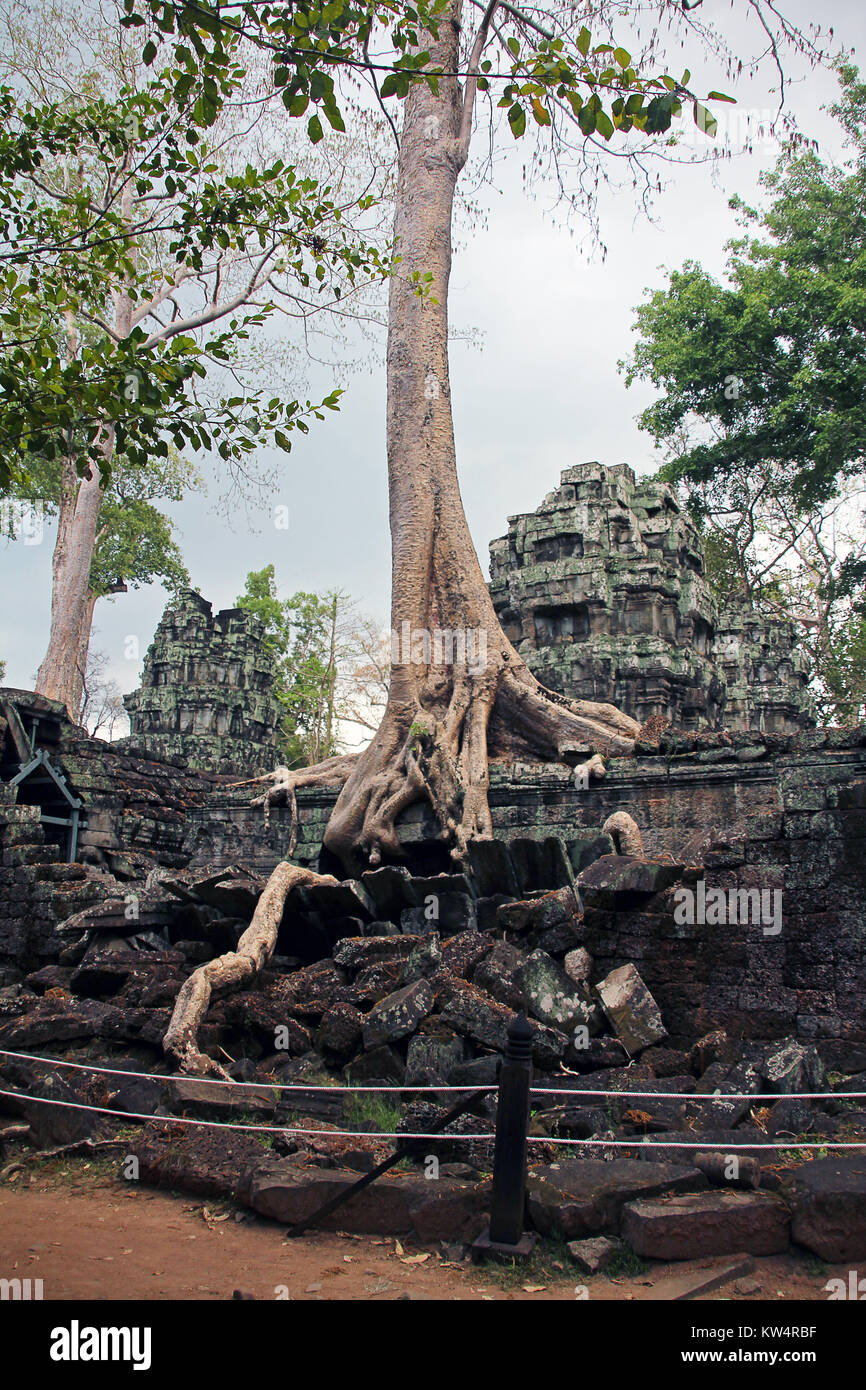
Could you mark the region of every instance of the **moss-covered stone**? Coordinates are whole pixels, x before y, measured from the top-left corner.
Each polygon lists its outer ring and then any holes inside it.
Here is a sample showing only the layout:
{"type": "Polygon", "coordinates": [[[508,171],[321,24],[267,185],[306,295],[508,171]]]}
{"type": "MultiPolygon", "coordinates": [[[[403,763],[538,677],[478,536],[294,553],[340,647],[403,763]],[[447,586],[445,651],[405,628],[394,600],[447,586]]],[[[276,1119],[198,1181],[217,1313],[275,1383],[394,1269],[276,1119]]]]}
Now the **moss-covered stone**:
{"type": "Polygon", "coordinates": [[[264,629],[260,619],[241,609],[223,610],[212,616],[212,605],[191,589],[185,589],[166,607],[145,660],[141,688],[124,697],[131,728],[131,740],[151,754],[185,758],[191,767],[223,773],[253,774],[272,770],[279,760],[278,730],[282,710],[273,693],[274,669],[263,642],[264,629]]]}
{"type": "Polygon", "coordinates": [[[589,462],[563,471],[560,487],[549,494],[534,513],[510,517],[508,535],[491,543],[491,595],[505,631],[544,686],[574,697],[611,702],[642,722],[657,715],[687,729],[726,727],[786,734],[811,724],[806,693],[808,673],[792,623],[767,616],[745,604],[720,611],[706,578],[702,541],[671,486],[636,477],[628,466],[607,467],[589,462]]]}

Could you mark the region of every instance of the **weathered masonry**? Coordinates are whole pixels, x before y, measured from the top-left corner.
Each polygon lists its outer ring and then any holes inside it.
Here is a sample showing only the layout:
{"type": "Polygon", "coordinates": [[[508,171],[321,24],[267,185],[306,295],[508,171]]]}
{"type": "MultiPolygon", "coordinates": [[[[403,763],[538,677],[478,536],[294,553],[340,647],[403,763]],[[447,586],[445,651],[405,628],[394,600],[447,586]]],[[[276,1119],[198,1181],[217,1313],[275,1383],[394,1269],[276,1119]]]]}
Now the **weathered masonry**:
{"type": "Polygon", "coordinates": [[[491,543],[491,597],[507,634],[543,685],[573,697],[611,702],[642,722],[658,715],[683,728],[730,728],[782,733],[811,725],[806,694],[808,671],[796,644],[795,624],[763,615],[746,604],[720,611],[707,582],[701,539],[671,487],[653,480],[637,479],[630,467],[586,463],[563,471],[560,486],[548,495],[534,513],[510,517],[508,535],[491,543]]]}
{"type": "Polygon", "coordinates": [[[217,772],[250,775],[273,768],[278,760],[278,728],[282,710],[273,695],[274,668],[263,642],[263,625],[254,615],[238,608],[212,613],[212,605],[191,589],[185,589],[167,606],[145,658],[142,687],[123,699],[130,718],[132,743],[150,752],[187,758],[197,767],[217,772]]]}

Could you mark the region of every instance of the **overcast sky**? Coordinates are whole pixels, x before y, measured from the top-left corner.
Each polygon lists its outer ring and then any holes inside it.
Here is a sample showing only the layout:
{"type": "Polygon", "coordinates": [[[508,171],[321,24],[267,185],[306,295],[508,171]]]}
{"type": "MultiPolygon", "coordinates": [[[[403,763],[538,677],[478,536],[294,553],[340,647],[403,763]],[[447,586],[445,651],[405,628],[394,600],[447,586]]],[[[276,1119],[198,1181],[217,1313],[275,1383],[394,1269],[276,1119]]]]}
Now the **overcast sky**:
{"type": "MultiPolygon", "coordinates": [[[[587,262],[570,233],[545,215],[543,201],[524,197],[521,174],[523,152],[516,148],[498,170],[498,188],[483,191],[487,222],[464,235],[452,271],[451,324],[478,330],[481,347],[458,341],[452,346],[451,373],[459,472],[468,519],[486,574],[489,541],[505,532],[509,515],[534,509],[568,466],[594,458],[606,464],[627,462],[639,472],[654,471],[660,461],[634,419],[651,394],[642,386],[627,391],[616,362],[631,351],[633,310],[646,288],[663,284],[663,266],[675,267],[690,256],[718,275],[724,269],[724,243],[737,229],[727,201],[733,191],[755,200],[758,172],[774,162],[775,146],[758,141],[754,155],[677,171],[655,208],[655,224],[636,216],[633,200],[623,194],[602,199],[603,235],[609,254],[587,262]]],[[[385,383],[381,362],[366,371],[348,378],[341,411],[313,429],[280,465],[282,482],[272,502],[290,507],[289,530],[276,530],[269,510],[262,510],[252,531],[241,513],[231,527],[213,508],[215,497],[194,496],[172,510],[193,584],[217,608],[233,605],[248,571],[273,561],[282,593],[342,587],[385,626],[389,615],[390,560],[384,435],[385,383]]],[[[30,688],[48,637],[52,527],[39,545],[0,543],[0,656],[7,661],[7,683],[30,688]]],[[[109,654],[111,672],[124,692],[138,685],[141,663],[124,657],[126,638],[136,636],[143,656],[167,597],[155,584],[96,606],[94,646],[109,654]]],[[[841,155],[838,130],[819,107],[835,98],[836,80],[827,72],[808,73],[791,60],[790,102],[803,129],[820,140],[824,153],[841,155]]],[[[826,0],[819,13],[848,47],[859,48],[866,31],[863,0],[826,0]]],[[[773,108],[772,73],[768,66],[760,83],[735,89],[744,111],[773,108]]],[[[785,15],[805,25],[816,12],[813,0],[783,0],[785,15]]],[[[310,395],[323,394],[335,384],[331,374],[311,373],[310,395]]],[[[704,0],[722,16],[731,13],[727,0],[704,0]]],[[[731,90],[717,75],[712,85],[731,90]]]]}

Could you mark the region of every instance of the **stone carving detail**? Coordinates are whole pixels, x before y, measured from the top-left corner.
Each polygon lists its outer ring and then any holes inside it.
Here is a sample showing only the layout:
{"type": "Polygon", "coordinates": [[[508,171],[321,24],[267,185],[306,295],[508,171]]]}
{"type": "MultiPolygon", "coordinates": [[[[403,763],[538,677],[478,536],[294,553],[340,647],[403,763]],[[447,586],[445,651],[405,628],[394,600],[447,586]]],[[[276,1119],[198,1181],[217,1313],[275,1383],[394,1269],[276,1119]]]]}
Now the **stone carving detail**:
{"type": "Polygon", "coordinates": [[[132,726],[130,741],[152,753],[186,758],[190,766],[217,772],[251,774],[272,770],[278,760],[278,731],[282,709],[273,694],[274,668],[263,643],[263,626],[257,617],[241,609],[227,609],[212,615],[212,605],[191,589],[184,589],[166,608],[144,660],[142,687],[123,698],[132,726]]]}
{"type": "Polygon", "coordinates": [[[706,578],[701,539],[672,487],[653,480],[638,480],[627,465],[608,467],[588,462],[563,471],[560,484],[533,513],[510,517],[507,535],[491,542],[491,595],[505,631],[538,678],[551,689],[578,698],[609,701],[642,722],[659,715],[687,729],[723,727],[785,733],[812,725],[805,690],[809,678],[792,623],[767,617],[747,607],[720,613],[706,578]]]}

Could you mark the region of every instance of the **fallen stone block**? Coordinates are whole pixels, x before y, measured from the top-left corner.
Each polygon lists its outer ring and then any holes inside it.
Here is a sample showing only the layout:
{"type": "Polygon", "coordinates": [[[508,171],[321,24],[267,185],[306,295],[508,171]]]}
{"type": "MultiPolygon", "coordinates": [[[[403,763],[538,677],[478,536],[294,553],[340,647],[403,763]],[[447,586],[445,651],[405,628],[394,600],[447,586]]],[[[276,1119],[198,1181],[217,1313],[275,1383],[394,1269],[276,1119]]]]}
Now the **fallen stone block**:
{"type": "Polygon", "coordinates": [[[612,1027],[631,1056],[666,1036],[666,1031],[657,1005],[635,967],[629,964],[614,970],[595,987],[605,1013],[612,1027]]]}
{"type": "Polygon", "coordinates": [[[442,946],[442,963],[446,969],[456,975],[468,979],[494,947],[489,936],[472,929],[452,936],[442,946]]]}
{"type": "Polygon", "coordinates": [[[714,1190],[666,1197],[661,1199],[632,1201],[623,1206],[621,1234],[635,1252],[643,1257],[664,1260],[684,1260],[702,1256],[727,1255],[743,1252],[754,1255],[780,1254],[788,1248],[790,1215],[786,1205],[778,1197],[766,1192],[724,1192],[714,1190]]]}
{"type": "Polygon", "coordinates": [[[361,1045],[363,1017],[359,1010],[349,1003],[339,1002],[333,1005],[322,1017],[315,1039],[316,1050],[321,1052],[338,1063],[347,1063],[355,1054],[361,1045]]]}
{"type": "Polygon", "coordinates": [[[360,880],[347,879],[334,884],[322,883],[303,884],[297,891],[300,901],[311,910],[325,917],[355,917],[367,922],[373,921],[377,915],[375,903],[360,880]]]}
{"type": "MultiPolygon", "coordinates": [[[[400,928],[402,933],[423,933],[430,930],[436,930],[444,937],[456,935],[475,930],[477,924],[476,903],[468,892],[440,891],[435,894],[429,894],[421,904],[403,909],[400,915],[400,928]]],[[[455,876],[442,875],[446,880],[455,876]]]]}
{"type": "Polygon", "coordinates": [[[421,979],[428,979],[441,969],[443,962],[443,953],[438,932],[431,932],[412,950],[403,968],[400,982],[405,985],[411,984],[421,979]]]}
{"type": "Polygon", "coordinates": [[[866,1153],[849,1157],[825,1158],[809,1162],[797,1171],[790,1194],[793,1206],[792,1238],[829,1263],[866,1260],[866,1153]]]}
{"type": "Polygon", "coordinates": [[[405,963],[420,941],[422,937],[344,937],[334,946],[334,963],[348,970],[362,970],[371,965],[376,965],[383,960],[398,960],[405,963]]]}
{"type": "Polygon", "coordinates": [[[208,877],[196,878],[191,885],[195,895],[208,906],[214,907],[227,915],[251,918],[265,885],[265,880],[256,873],[237,865],[231,865],[208,877]]]}
{"type": "MultiPolygon", "coordinates": [[[[566,926],[570,937],[579,937],[581,928],[581,914],[573,888],[569,887],[523,899],[519,902],[503,902],[496,912],[496,925],[500,930],[519,935],[523,946],[523,935],[548,933],[557,927],[566,926]]],[[[577,940],[569,940],[569,947],[577,944],[577,940]]]]}
{"type": "Polygon", "coordinates": [[[380,1083],[397,1086],[403,1082],[405,1074],[405,1064],[395,1048],[384,1044],[364,1052],[345,1068],[344,1075],[348,1084],[356,1086],[380,1083]]]}
{"type": "Polygon", "coordinates": [[[659,1132],[645,1138],[638,1145],[641,1156],[655,1161],[692,1163],[695,1152],[718,1152],[753,1158],[759,1163],[768,1161],[769,1156],[764,1146],[767,1142],[767,1135],[753,1126],[743,1126],[736,1129],[702,1129],[659,1132]],[[682,1142],[699,1143],[699,1148],[679,1149],[677,1144],[682,1142]],[[746,1147],[751,1143],[755,1144],[754,1148],[746,1147]]]}
{"type": "Polygon", "coordinates": [[[203,1196],[235,1198],[243,1185],[247,1171],[262,1163],[263,1146],[252,1134],[235,1131],[230,1132],[180,1126],[157,1121],[144,1127],[142,1133],[131,1140],[128,1152],[139,1160],[139,1179],[146,1184],[191,1192],[203,1196]]]}
{"type": "Polygon", "coordinates": [[[592,1006],[588,997],[588,992],[577,987],[559,964],[543,951],[534,951],[525,959],[518,976],[517,981],[525,999],[527,1012],[541,1022],[568,1032],[580,1024],[588,1027],[592,1021],[592,1006]]]}
{"type": "Polygon", "coordinates": [[[196,1116],[233,1119],[251,1112],[263,1118],[272,1116],[280,1100],[280,1093],[276,1088],[243,1085],[235,1087],[224,1084],[211,1084],[204,1080],[180,1078],[164,1086],[164,1105],[180,1114],[191,1113],[196,1116]]]}
{"type": "Polygon", "coordinates": [[[427,979],[421,979],[412,984],[407,985],[391,994],[374,1006],[364,1019],[362,1026],[362,1036],[365,1049],[370,1049],[382,1044],[392,1043],[414,1032],[419,1024],[433,1009],[433,993],[427,979]]]}
{"type": "Polygon", "coordinates": [[[639,1196],[651,1197],[667,1192],[692,1191],[706,1186],[706,1179],[697,1169],[679,1164],[647,1163],[632,1159],[617,1159],[611,1162],[588,1159],[570,1161],[531,1170],[527,1182],[527,1208],[533,1226],[544,1235],[573,1239],[618,1230],[622,1208],[639,1196]]]}
{"type": "Polygon", "coordinates": [[[498,941],[474,971],[472,982],[496,1000],[515,1010],[524,1008],[526,1001],[518,979],[526,959],[524,953],[505,941],[498,941]]]}
{"type": "Polygon", "coordinates": [[[814,1046],[806,1047],[792,1039],[781,1047],[769,1049],[763,1060],[758,1064],[758,1071],[770,1090],[789,1095],[804,1091],[811,1092],[820,1090],[824,1076],[824,1067],[814,1046]]]}
{"type": "Polygon", "coordinates": [[[643,900],[656,895],[680,880],[684,868],[682,864],[657,862],[626,855],[610,854],[597,859],[578,874],[577,885],[586,906],[614,908],[635,908],[643,900]]]}
{"type": "Polygon", "coordinates": [[[811,1102],[792,1095],[785,1097],[774,1105],[767,1127],[768,1134],[774,1137],[781,1135],[795,1136],[810,1132],[815,1129],[818,1116],[811,1102]]]}
{"type": "Polygon", "coordinates": [[[591,1275],[598,1274],[608,1268],[625,1248],[622,1241],[602,1236],[584,1240],[567,1242],[569,1256],[582,1272],[591,1275]]]}
{"type": "Polygon", "coordinates": [[[380,916],[395,922],[399,921],[400,913],[404,907],[414,905],[415,901],[408,869],[401,866],[385,866],[363,873],[361,881],[364,888],[374,903],[380,916]]]}
{"type": "Polygon", "coordinates": [[[451,1084],[455,1069],[465,1060],[465,1044],[463,1039],[455,1034],[443,1035],[437,1032],[428,1034],[420,1032],[411,1039],[408,1046],[405,1081],[407,1085],[451,1084]]]}
{"type": "MultiPolygon", "coordinates": [[[[344,1230],[367,1234],[398,1235],[413,1233],[422,1241],[451,1240],[464,1242],[473,1239],[483,1227],[489,1194],[485,1187],[441,1177],[434,1182],[413,1176],[386,1174],[353,1196],[320,1223],[315,1229],[344,1230]]],[[[239,1198],[261,1215],[291,1226],[307,1219],[321,1206],[357,1182],[357,1171],[299,1169],[286,1160],[275,1160],[248,1174],[239,1198]]]]}

